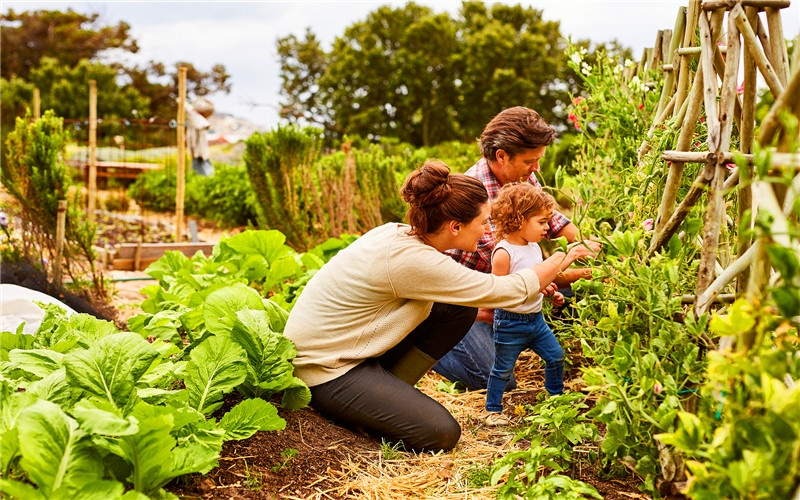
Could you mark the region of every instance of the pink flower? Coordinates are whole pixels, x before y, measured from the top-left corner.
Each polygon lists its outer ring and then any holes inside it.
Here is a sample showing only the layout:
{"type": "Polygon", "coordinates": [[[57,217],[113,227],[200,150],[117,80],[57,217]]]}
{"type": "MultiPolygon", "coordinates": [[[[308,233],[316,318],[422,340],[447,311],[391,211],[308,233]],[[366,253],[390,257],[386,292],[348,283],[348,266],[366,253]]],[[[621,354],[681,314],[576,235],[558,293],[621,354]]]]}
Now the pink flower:
{"type": "Polygon", "coordinates": [[[581,129],[580,125],[576,122],[575,121],[574,126],[576,130],[581,130],[581,129]]]}
{"type": "Polygon", "coordinates": [[[641,227],[646,231],[652,231],[654,226],[654,220],[653,218],[649,218],[642,222],[641,227]]]}
{"type": "Polygon", "coordinates": [[[742,94],[744,93],[744,82],[742,82],[737,88],[736,90],[737,94],[741,95],[742,94]]]}
{"type": "Polygon", "coordinates": [[[699,119],[700,123],[705,122],[706,117],[704,116],[700,116],[699,119]]]}
{"type": "Polygon", "coordinates": [[[643,110],[644,106],[644,104],[639,104],[638,108],[640,109],[638,110],[643,110]]]}
{"type": "Polygon", "coordinates": [[[576,106],[583,100],[583,97],[582,96],[578,96],[573,99],[573,105],[577,105],[576,106]]]}
{"type": "Polygon", "coordinates": [[[729,171],[731,171],[737,166],[733,163],[726,163],[725,166],[729,171]]]}
{"type": "Polygon", "coordinates": [[[578,119],[577,116],[571,113],[567,115],[569,116],[568,117],[569,121],[573,122],[573,123],[577,122],[578,119]]]}
{"type": "Polygon", "coordinates": [[[663,387],[660,382],[656,382],[653,387],[653,392],[656,394],[661,394],[663,391],[663,387]]]}

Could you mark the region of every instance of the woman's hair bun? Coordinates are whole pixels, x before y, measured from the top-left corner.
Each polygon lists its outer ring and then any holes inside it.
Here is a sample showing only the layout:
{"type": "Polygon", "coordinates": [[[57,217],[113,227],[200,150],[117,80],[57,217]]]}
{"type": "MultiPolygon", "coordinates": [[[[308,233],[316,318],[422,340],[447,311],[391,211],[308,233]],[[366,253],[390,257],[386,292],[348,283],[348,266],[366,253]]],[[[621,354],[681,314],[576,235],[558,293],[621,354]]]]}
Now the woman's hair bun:
{"type": "Polygon", "coordinates": [[[444,163],[440,161],[428,161],[418,169],[412,173],[403,188],[402,193],[403,199],[411,205],[422,207],[441,204],[451,195],[450,171],[449,167],[444,163]]]}

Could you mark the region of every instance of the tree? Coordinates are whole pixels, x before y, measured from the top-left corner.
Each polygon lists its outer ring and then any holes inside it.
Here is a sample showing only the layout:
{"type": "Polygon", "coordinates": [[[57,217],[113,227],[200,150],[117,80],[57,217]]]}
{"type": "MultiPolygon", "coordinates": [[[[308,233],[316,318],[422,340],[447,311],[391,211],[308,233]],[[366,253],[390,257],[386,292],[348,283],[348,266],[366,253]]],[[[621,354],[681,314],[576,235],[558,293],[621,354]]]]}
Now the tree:
{"type": "Polygon", "coordinates": [[[473,139],[479,136],[485,124],[502,109],[518,105],[523,105],[537,110],[546,121],[555,122],[557,118],[553,110],[569,91],[557,85],[566,69],[563,53],[566,47],[557,22],[543,20],[541,11],[529,7],[513,6],[497,3],[488,8],[480,1],[463,2],[460,12],[459,29],[460,50],[456,56],[457,72],[461,83],[459,91],[460,97],[458,111],[462,135],[459,139],[473,139]]]}
{"type": "Polygon", "coordinates": [[[139,50],[137,43],[129,34],[130,26],[124,21],[115,26],[99,26],[99,14],[83,15],[70,9],[66,12],[44,10],[16,13],[13,9],[0,16],[0,43],[4,48],[0,62],[0,71],[6,79],[14,75],[20,78],[27,80],[32,70],[39,66],[41,59],[45,57],[54,57],[66,66],[74,66],[84,59],[91,59],[104,50],[116,48],[135,53],[139,50]]]}
{"type": "Polygon", "coordinates": [[[564,60],[565,43],[560,34],[558,22],[543,21],[541,11],[532,8],[495,4],[490,7],[479,1],[464,2],[456,19],[445,13],[435,15],[430,8],[411,3],[399,8],[383,6],[370,13],[364,21],[354,23],[335,41],[329,53],[322,50],[310,30],[302,41],[289,36],[278,41],[282,67],[282,99],[283,115],[322,124],[331,136],[356,135],[375,140],[389,136],[418,146],[431,145],[450,140],[474,140],[491,117],[502,109],[521,104],[537,109],[547,120],[556,121],[573,88],[564,84],[568,69],[564,60]]]}
{"type": "Polygon", "coordinates": [[[283,83],[279,94],[285,99],[279,112],[280,116],[296,124],[316,123],[331,131],[337,130],[331,116],[326,109],[325,95],[321,91],[318,81],[327,69],[327,56],[316,36],[307,28],[303,40],[299,39],[294,35],[290,35],[277,39],[277,49],[281,63],[280,76],[283,83]]]}

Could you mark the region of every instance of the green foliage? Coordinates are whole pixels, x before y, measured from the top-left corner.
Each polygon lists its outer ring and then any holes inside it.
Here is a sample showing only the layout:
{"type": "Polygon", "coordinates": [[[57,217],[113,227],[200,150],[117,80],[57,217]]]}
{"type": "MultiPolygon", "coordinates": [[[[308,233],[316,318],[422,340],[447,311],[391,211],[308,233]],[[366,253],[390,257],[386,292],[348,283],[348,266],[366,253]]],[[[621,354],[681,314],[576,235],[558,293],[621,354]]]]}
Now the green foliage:
{"type": "Polygon", "coordinates": [[[257,202],[254,192],[250,186],[245,167],[224,165],[217,164],[213,176],[203,176],[190,173],[186,187],[186,201],[185,208],[187,212],[218,223],[223,227],[253,226],[257,221],[256,211],[257,202]]]}
{"type": "Polygon", "coordinates": [[[194,348],[189,363],[185,362],[179,346],[148,342],[137,333],[121,332],[112,324],[81,313],[68,316],[59,306],[50,305],[38,331],[33,336],[3,331],[0,350],[0,404],[4,408],[0,423],[0,432],[4,437],[0,452],[4,477],[0,480],[4,493],[27,498],[119,498],[126,489],[152,497],[164,496],[163,486],[176,477],[191,473],[206,473],[216,465],[224,440],[249,438],[255,431],[282,429],[285,424],[269,401],[246,399],[224,414],[219,423],[196,410],[218,406],[219,394],[232,390],[231,381],[245,378],[242,348],[238,347],[242,364],[198,362],[237,353],[227,337],[211,337],[194,348]]]}
{"type": "Polygon", "coordinates": [[[175,210],[177,183],[176,169],[170,168],[164,169],[146,171],[139,175],[133,183],[127,188],[127,195],[137,203],[140,207],[157,212],[166,212],[175,210]]]}
{"type": "Polygon", "coordinates": [[[4,186],[16,200],[21,208],[20,215],[21,229],[27,236],[20,239],[21,249],[18,254],[32,262],[41,262],[46,259],[52,261],[56,254],[56,235],[59,200],[67,201],[65,243],[63,250],[65,270],[74,280],[79,276],[78,271],[87,261],[97,288],[100,284],[94,273],[94,255],[92,244],[96,227],[83,218],[77,191],[68,201],[71,183],[63,158],[67,136],[63,131],[62,120],[49,110],[42,117],[34,121],[29,114],[17,120],[15,129],[6,137],[7,156],[0,169],[4,186]]]}
{"type": "Polygon", "coordinates": [[[399,196],[398,172],[406,163],[402,157],[396,155],[388,156],[380,146],[368,146],[364,149],[353,150],[349,142],[344,144],[341,151],[320,157],[321,139],[320,130],[310,127],[302,128],[291,125],[278,127],[274,132],[255,134],[248,139],[244,159],[250,181],[257,201],[259,227],[279,229],[293,248],[305,250],[332,237],[366,231],[389,220],[401,220],[405,207],[399,196]]]}
{"type": "Polygon", "coordinates": [[[490,473],[490,485],[499,484],[504,476],[509,474],[498,490],[498,498],[602,498],[593,486],[557,473],[567,469],[572,458],[572,448],[585,442],[594,443],[598,437],[597,428],[580,412],[588,407],[581,401],[586,397],[579,393],[568,393],[547,399],[530,409],[531,416],[524,419],[529,423],[515,435],[514,441],[530,439],[530,448],[509,453],[493,463],[490,473]],[[542,467],[546,467],[554,471],[548,474],[543,473],[542,467]]]}
{"type": "Polygon", "coordinates": [[[375,142],[389,136],[420,147],[452,140],[472,140],[480,135],[483,125],[500,110],[522,103],[537,110],[549,121],[557,121],[553,111],[566,103],[568,91],[575,91],[561,56],[564,47],[558,23],[544,21],[540,10],[519,5],[491,4],[471,0],[463,4],[458,14],[436,13],[428,7],[413,3],[398,7],[379,6],[367,18],[350,26],[334,42],[329,53],[323,50],[314,34],[309,29],[303,38],[288,36],[278,41],[282,81],[282,116],[298,123],[317,123],[323,126],[327,136],[339,141],[344,135],[358,135],[375,142]]]}
{"type": "Polygon", "coordinates": [[[795,494],[800,474],[797,457],[800,452],[800,387],[792,382],[800,377],[799,339],[796,326],[767,307],[758,308],[740,299],[724,314],[713,317],[710,326],[712,331],[732,340],[731,347],[708,352],[707,382],[701,390],[701,403],[696,414],[681,412],[675,429],[671,432],[656,435],[656,439],[677,449],[683,454],[692,477],[687,493],[693,498],[788,498],[795,494]],[[755,340],[748,338],[754,332],[755,340]]]}

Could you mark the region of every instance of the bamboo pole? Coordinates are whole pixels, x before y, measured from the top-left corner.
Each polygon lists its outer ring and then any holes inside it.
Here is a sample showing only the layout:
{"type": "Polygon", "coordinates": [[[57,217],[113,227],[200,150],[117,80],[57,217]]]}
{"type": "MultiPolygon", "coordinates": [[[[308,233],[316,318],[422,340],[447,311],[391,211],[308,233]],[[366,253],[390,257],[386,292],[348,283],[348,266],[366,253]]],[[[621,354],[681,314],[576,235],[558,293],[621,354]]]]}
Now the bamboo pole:
{"type": "Polygon", "coordinates": [[[88,219],[90,223],[94,223],[96,217],[95,212],[97,192],[97,161],[96,157],[97,149],[97,89],[95,80],[89,80],[89,87],[90,92],[89,99],[89,163],[88,186],[88,219]]]}
{"type": "Polygon", "coordinates": [[[61,288],[62,282],[63,249],[65,238],[66,214],[66,210],[67,204],[66,200],[58,200],[57,217],[57,221],[55,253],[52,269],[53,275],[53,283],[57,288],[61,288]]]}
{"type": "Polygon", "coordinates": [[[738,5],[731,10],[729,15],[733,17],[739,30],[742,34],[745,47],[752,55],[767,85],[775,97],[783,93],[783,87],[772,65],[771,65],[764,52],[764,47],[757,41],[757,37],[753,31],[741,6],[738,5]]]}
{"type": "MultiPolygon", "coordinates": [[[[720,244],[720,237],[725,215],[724,206],[724,187],[727,171],[723,152],[728,152],[733,124],[733,115],[737,98],[736,83],[739,66],[739,34],[734,20],[728,16],[727,41],[728,51],[723,73],[719,114],[720,126],[720,135],[715,162],[714,177],[710,184],[703,228],[703,239],[696,291],[697,297],[702,297],[714,280],[720,244]]],[[[698,316],[705,312],[698,298],[695,308],[698,316]]]]}
{"type": "Polygon", "coordinates": [[[39,119],[41,115],[40,110],[40,101],[41,103],[40,94],[40,90],[38,87],[33,89],[33,119],[35,120],[39,119]]]}
{"type": "Polygon", "coordinates": [[[787,85],[790,74],[788,55],[786,43],[784,37],[779,9],[769,7],[765,9],[767,20],[771,50],[773,58],[771,60],[777,74],[778,78],[784,87],[787,85]]]}
{"type": "Polygon", "coordinates": [[[701,315],[705,313],[723,288],[731,282],[734,278],[747,270],[754,260],[757,254],[760,249],[760,245],[754,244],[741,256],[733,262],[707,287],[705,291],[696,298],[696,305],[695,310],[696,314],[701,315]]]}
{"type": "Polygon", "coordinates": [[[176,201],[176,224],[175,243],[183,242],[184,204],[185,174],[186,166],[185,111],[187,66],[180,66],[179,71],[179,92],[177,118],[177,178],[176,201]]]}

